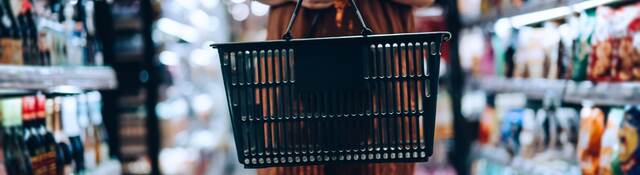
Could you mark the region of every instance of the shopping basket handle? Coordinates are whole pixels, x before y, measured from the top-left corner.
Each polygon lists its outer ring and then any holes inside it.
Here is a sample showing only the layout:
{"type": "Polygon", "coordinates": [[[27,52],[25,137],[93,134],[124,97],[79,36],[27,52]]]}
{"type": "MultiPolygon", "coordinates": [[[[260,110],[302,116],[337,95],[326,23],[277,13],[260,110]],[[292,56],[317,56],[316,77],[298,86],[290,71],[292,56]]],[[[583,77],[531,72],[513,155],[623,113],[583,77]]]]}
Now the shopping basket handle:
{"type": "MultiPolygon", "coordinates": [[[[296,19],[303,0],[297,0],[297,3],[294,10],[287,27],[286,31],[283,35],[282,38],[285,40],[290,40],[293,38],[291,32],[292,26],[296,19]]],[[[358,18],[363,28],[361,32],[361,34],[365,37],[373,33],[372,31],[367,25],[364,20],[360,11],[354,1],[355,0],[348,0],[353,9],[354,12],[358,18]]]]}

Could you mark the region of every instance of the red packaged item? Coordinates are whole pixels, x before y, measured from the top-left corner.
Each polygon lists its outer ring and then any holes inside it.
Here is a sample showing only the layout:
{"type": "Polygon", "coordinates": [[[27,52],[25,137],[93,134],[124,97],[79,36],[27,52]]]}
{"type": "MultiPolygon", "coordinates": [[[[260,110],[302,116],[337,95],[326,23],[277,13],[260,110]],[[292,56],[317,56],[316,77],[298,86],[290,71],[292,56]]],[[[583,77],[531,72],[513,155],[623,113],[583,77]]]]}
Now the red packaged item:
{"type": "Polygon", "coordinates": [[[596,16],[596,28],[593,43],[593,53],[590,58],[589,62],[588,75],[589,79],[593,81],[629,81],[640,80],[640,36],[637,36],[640,26],[640,4],[623,7],[618,9],[614,9],[607,7],[601,7],[597,9],[596,16]]]}

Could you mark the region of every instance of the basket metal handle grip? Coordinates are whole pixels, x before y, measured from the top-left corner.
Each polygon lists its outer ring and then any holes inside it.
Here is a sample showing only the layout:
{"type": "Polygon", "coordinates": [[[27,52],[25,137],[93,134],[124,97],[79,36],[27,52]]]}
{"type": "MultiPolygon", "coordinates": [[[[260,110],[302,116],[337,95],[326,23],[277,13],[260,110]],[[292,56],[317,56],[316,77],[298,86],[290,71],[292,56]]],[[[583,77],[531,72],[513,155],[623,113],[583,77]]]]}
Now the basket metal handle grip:
{"type": "MultiPolygon", "coordinates": [[[[296,5],[285,32],[282,37],[285,40],[291,40],[293,37],[291,33],[292,26],[296,19],[298,15],[303,0],[297,0],[297,4],[296,5]]],[[[353,7],[354,12],[358,18],[361,24],[363,29],[362,28],[361,34],[365,37],[368,35],[373,34],[372,30],[371,30],[365,22],[359,9],[355,3],[354,0],[349,0],[350,5],[353,7]]]]}

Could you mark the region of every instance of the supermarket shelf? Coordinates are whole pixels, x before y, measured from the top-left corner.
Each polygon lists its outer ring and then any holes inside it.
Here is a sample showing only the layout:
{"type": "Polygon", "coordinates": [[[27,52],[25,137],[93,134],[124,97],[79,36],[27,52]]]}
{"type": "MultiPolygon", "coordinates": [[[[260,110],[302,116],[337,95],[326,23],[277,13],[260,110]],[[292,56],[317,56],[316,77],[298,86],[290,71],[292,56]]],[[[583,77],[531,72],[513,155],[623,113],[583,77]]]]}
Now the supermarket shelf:
{"type": "Polygon", "coordinates": [[[116,160],[108,160],[110,161],[103,162],[97,167],[93,169],[89,169],[86,173],[86,174],[99,175],[106,175],[121,174],[122,170],[122,168],[120,162],[116,160]]]}
{"type": "Polygon", "coordinates": [[[515,7],[509,8],[501,8],[488,14],[476,17],[470,17],[461,19],[462,26],[468,27],[491,23],[497,21],[498,19],[530,14],[547,10],[558,8],[566,7],[569,9],[577,11],[596,7],[600,5],[610,5],[623,4],[631,2],[635,2],[635,0],[562,0],[558,1],[538,1],[526,3],[522,7],[516,8],[515,7]]]}
{"type": "Polygon", "coordinates": [[[541,11],[548,9],[570,5],[578,2],[582,0],[570,0],[566,1],[558,1],[552,2],[542,1],[530,2],[519,8],[501,8],[497,11],[492,11],[488,14],[479,16],[478,17],[462,18],[462,24],[467,27],[471,26],[475,26],[492,22],[494,22],[500,18],[509,17],[541,11]]]}
{"type": "Polygon", "coordinates": [[[552,174],[556,175],[565,174],[580,174],[580,169],[576,162],[567,161],[556,157],[560,152],[550,151],[539,153],[534,157],[530,158],[525,158],[517,156],[512,158],[505,149],[499,147],[487,146],[478,146],[474,148],[474,153],[477,157],[477,159],[481,159],[503,167],[509,167],[513,172],[511,173],[522,174],[552,174]]]}
{"type": "Polygon", "coordinates": [[[567,103],[579,104],[585,101],[590,101],[597,105],[616,106],[623,106],[629,104],[640,104],[640,82],[620,83],[601,83],[595,84],[588,81],[578,82],[567,80],[531,79],[510,79],[494,77],[473,78],[472,85],[480,89],[495,93],[507,93],[512,92],[523,93],[530,99],[542,100],[546,94],[560,95],[564,94],[563,101],[567,103]]]}
{"type": "Polygon", "coordinates": [[[37,93],[35,92],[30,90],[18,89],[0,89],[0,98],[5,98],[20,97],[30,95],[34,95],[37,93]]]}
{"type": "Polygon", "coordinates": [[[67,67],[59,66],[48,66],[50,67],[37,66],[0,65],[0,89],[16,89],[39,90],[65,90],[84,89],[97,90],[112,89],[116,87],[117,83],[115,72],[111,67],[95,66],[90,67],[86,66],[71,66],[67,67]]]}

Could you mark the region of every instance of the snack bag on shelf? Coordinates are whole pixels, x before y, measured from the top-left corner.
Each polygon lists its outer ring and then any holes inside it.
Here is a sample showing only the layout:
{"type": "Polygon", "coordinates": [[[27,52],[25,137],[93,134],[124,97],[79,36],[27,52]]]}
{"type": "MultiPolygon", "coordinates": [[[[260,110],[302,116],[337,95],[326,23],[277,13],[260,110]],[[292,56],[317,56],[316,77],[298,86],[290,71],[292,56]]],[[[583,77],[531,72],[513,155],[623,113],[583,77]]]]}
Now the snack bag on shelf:
{"type": "Polygon", "coordinates": [[[587,10],[582,12],[579,18],[578,23],[578,38],[573,46],[575,55],[573,55],[572,64],[572,68],[571,79],[578,81],[586,80],[588,62],[591,54],[591,41],[593,33],[595,26],[595,10],[587,10]]]}
{"type": "Polygon", "coordinates": [[[462,31],[459,43],[461,48],[467,48],[459,51],[460,59],[460,63],[462,67],[465,71],[469,71],[473,75],[482,75],[482,69],[481,62],[484,56],[484,52],[486,52],[486,40],[482,30],[476,27],[476,28],[467,29],[462,31]]]}
{"type": "Polygon", "coordinates": [[[559,46],[561,37],[560,36],[558,25],[554,22],[547,22],[541,30],[545,37],[542,40],[542,44],[544,51],[543,76],[548,79],[556,79],[561,78],[561,74],[564,68],[560,67],[562,65],[561,58],[559,54],[560,50],[559,46]]]}
{"type": "Polygon", "coordinates": [[[547,149],[556,149],[559,144],[558,137],[558,133],[560,130],[555,112],[547,109],[539,109],[537,115],[537,120],[539,120],[542,134],[542,140],[543,138],[542,144],[540,147],[540,151],[543,151],[547,149]]]}
{"type": "Polygon", "coordinates": [[[544,66],[545,54],[543,44],[541,40],[536,38],[545,34],[544,30],[539,28],[524,27],[519,31],[518,40],[518,45],[514,56],[515,66],[514,73],[514,77],[523,78],[544,78],[544,66]]]}
{"type": "Polygon", "coordinates": [[[609,7],[598,7],[596,14],[596,28],[594,33],[593,46],[594,55],[592,53],[589,68],[589,79],[596,81],[627,81],[638,80],[640,77],[640,54],[634,45],[634,36],[638,28],[637,24],[640,17],[640,5],[626,6],[618,9],[614,9],[609,7]]]}
{"type": "Polygon", "coordinates": [[[578,159],[581,169],[582,173],[585,175],[593,175],[598,173],[600,155],[601,139],[602,135],[604,131],[604,114],[601,110],[597,108],[593,108],[589,105],[585,105],[580,113],[581,118],[579,136],[577,148],[578,159]]]}
{"type": "Polygon", "coordinates": [[[621,168],[624,174],[640,174],[640,165],[637,164],[640,160],[640,151],[638,151],[638,141],[639,139],[638,134],[640,131],[640,111],[639,106],[629,106],[625,108],[624,121],[619,131],[618,135],[620,144],[620,148],[619,159],[621,162],[621,168]]]}
{"type": "Polygon", "coordinates": [[[558,31],[560,36],[560,40],[558,44],[558,58],[557,62],[559,78],[562,79],[571,79],[573,65],[572,64],[572,59],[576,53],[573,52],[574,42],[578,37],[579,32],[578,25],[578,18],[574,16],[569,16],[566,23],[562,24],[558,27],[558,31]]]}
{"type": "Polygon", "coordinates": [[[620,73],[624,72],[631,75],[635,81],[640,80],[640,14],[636,14],[636,15],[632,22],[628,26],[630,34],[623,46],[621,46],[621,58],[624,58],[622,62],[623,69],[620,73]]]}
{"type": "Polygon", "coordinates": [[[481,58],[479,67],[480,66],[479,70],[480,74],[487,76],[495,76],[495,70],[494,66],[495,62],[495,55],[493,45],[491,41],[491,37],[492,38],[490,34],[486,34],[484,39],[485,45],[484,52],[481,58]]]}
{"type": "Polygon", "coordinates": [[[520,139],[522,128],[523,118],[525,114],[525,109],[514,109],[505,113],[505,114],[502,118],[500,129],[501,141],[503,146],[513,155],[517,155],[519,151],[520,145],[520,139]]]}
{"type": "Polygon", "coordinates": [[[517,36],[517,31],[514,31],[514,33],[511,38],[509,42],[508,42],[504,52],[504,75],[506,78],[510,78],[514,77],[515,73],[515,51],[517,43],[517,37],[513,37],[513,36],[517,36]]]}
{"type": "Polygon", "coordinates": [[[603,175],[621,175],[623,174],[620,167],[620,160],[618,159],[618,155],[620,151],[620,144],[618,140],[618,133],[624,117],[624,111],[621,109],[611,109],[608,115],[607,123],[606,128],[602,137],[600,153],[600,165],[598,174],[603,175]]]}
{"type": "Polygon", "coordinates": [[[559,147],[561,151],[561,157],[567,160],[571,160],[575,159],[576,155],[576,147],[578,139],[579,126],[580,122],[579,118],[578,113],[575,109],[571,108],[560,108],[556,110],[556,115],[558,123],[560,129],[558,133],[559,147]]]}
{"type": "Polygon", "coordinates": [[[519,155],[524,158],[533,158],[535,154],[539,151],[543,141],[540,126],[535,113],[532,109],[525,109],[524,114],[522,118],[522,130],[519,135],[518,139],[519,139],[520,146],[519,151],[519,155]]]}
{"type": "Polygon", "coordinates": [[[499,135],[500,131],[498,130],[500,123],[499,125],[499,120],[497,117],[496,111],[493,107],[487,106],[489,107],[486,107],[482,114],[479,122],[479,126],[478,141],[480,144],[489,145],[496,145],[499,141],[499,135]]]}
{"type": "Polygon", "coordinates": [[[507,48],[506,48],[508,44],[506,40],[506,38],[501,38],[500,36],[496,35],[492,35],[491,40],[491,46],[493,49],[492,51],[494,55],[493,62],[494,71],[493,76],[499,77],[503,77],[506,75],[505,68],[506,67],[505,60],[505,52],[507,48]]]}
{"type": "Polygon", "coordinates": [[[593,47],[592,53],[589,59],[588,74],[588,78],[593,81],[608,81],[612,80],[613,73],[614,51],[618,46],[619,42],[611,36],[613,28],[621,28],[619,27],[611,27],[614,25],[612,19],[616,17],[614,10],[608,7],[599,7],[596,11],[596,17],[595,28],[593,36],[593,47]]]}

